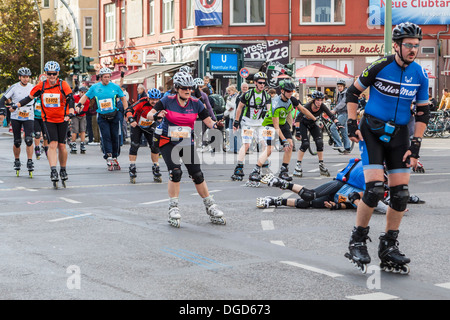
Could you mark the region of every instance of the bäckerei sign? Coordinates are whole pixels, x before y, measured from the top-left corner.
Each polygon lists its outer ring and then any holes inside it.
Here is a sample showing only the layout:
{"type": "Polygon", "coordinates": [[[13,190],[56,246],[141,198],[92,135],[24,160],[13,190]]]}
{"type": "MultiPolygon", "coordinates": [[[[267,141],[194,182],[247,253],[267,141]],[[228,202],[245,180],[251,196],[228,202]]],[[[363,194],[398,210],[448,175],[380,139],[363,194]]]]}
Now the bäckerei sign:
{"type": "Polygon", "coordinates": [[[300,55],[341,55],[384,55],[384,44],[380,43],[336,43],[332,44],[314,43],[308,43],[304,44],[300,44],[300,55]]]}

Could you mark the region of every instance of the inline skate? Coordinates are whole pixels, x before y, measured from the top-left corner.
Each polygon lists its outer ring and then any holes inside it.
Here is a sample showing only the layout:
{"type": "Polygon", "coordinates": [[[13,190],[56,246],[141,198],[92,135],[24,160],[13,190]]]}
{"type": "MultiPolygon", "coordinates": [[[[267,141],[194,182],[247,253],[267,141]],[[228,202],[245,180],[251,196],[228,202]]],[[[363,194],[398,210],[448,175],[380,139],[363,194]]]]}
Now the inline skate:
{"type": "Polygon", "coordinates": [[[255,167],[251,173],[249,175],[249,179],[246,183],[245,186],[248,187],[256,187],[256,188],[260,186],[262,177],[261,174],[261,170],[259,167],[255,167]]]}
{"type": "Polygon", "coordinates": [[[231,178],[234,181],[242,181],[244,176],[243,168],[243,164],[238,164],[234,170],[234,172],[231,178]]]}
{"type": "Polygon", "coordinates": [[[27,164],[27,168],[29,175],[30,178],[33,178],[34,164],[32,160],[33,159],[28,159],[27,164]]]}
{"type": "Polygon", "coordinates": [[[293,175],[296,177],[301,177],[303,176],[303,172],[301,164],[301,161],[297,161],[296,167],[295,167],[293,175]]]}
{"type": "Polygon", "coordinates": [[[85,154],[86,153],[86,149],[85,144],[84,142],[80,142],[80,152],[81,154],[85,154]]]}
{"type": "Polygon", "coordinates": [[[163,182],[162,181],[161,175],[162,176],[160,172],[160,168],[158,164],[156,163],[154,163],[152,167],[153,177],[154,181],[159,183],[163,182]]]}
{"type": "Polygon", "coordinates": [[[41,147],[39,146],[35,146],[35,155],[37,160],[39,160],[41,155],[41,147]]]}
{"type": "Polygon", "coordinates": [[[107,167],[108,171],[113,171],[114,169],[113,163],[113,159],[111,154],[107,154],[106,163],[107,163],[107,167]]]}
{"type": "Polygon", "coordinates": [[[50,177],[53,184],[54,189],[58,189],[58,183],[59,179],[58,172],[57,173],[56,169],[52,169],[51,172],[51,173],[50,177]]]}
{"type": "Polygon", "coordinates": [[[264,176],[261,180],[262,183],[268,184],[268,186],[273,187],[278,187],[284,190],[285,189],[287,189],[289,182],[273,175],[274,174],[271,174],[264,176]]]}
{"type": "Polygon", "coordinates": [[[65,168],[61,168],[60,171],[59,176],[60,174],[61,182],[64,188],[66,188],[66,180],[68,180],[68,176],[65,168]]]}
{"type": "Polygon", "coordinates": [[[322,176],[330,177],[330,173],[323,163],[324,162],[319,162],[319,168],[321,177],[322,176]]]}
{"type": "Polygon", "coordinates": [[[372,240],[368,236],[369,231],[369,227],[364,228],[362,227],[354,227],[350,238],[349,247],[349,252],[345,253],[345,257],[358,269],[364,274],[367,272],[367,265],[370,263],[371,259],[368,253],[366,244],[367,238],[370,242],[372,240]]]}
{"type": "Polygon", "coordinates": [[[14,163],[13,167],[14,165],[14,169],[16,172],[16,176],[19,177],[21,165],[21,163],[19,159],[15,159],[14,163]]]}
{"type": "Polygon", "coordinates": [[[281,205],[281,201],[284,199],[281,197],[265,196],[267,197],[261,198],[257,198],[256,205],[257,207],[263,209],[271,207],[269,206],[273,206],[277,207],[281,205]]]}
{"type": "Polygon", "coordinates": [[[225,218],[223,218],[223,212],[219,209],[212,196],[207,196],[209,197],[203,198],[203,200],[206,210],[206,211],[210,218],[210,221],[214,224],[218,224],[223,225],[227,224],[225,218]]]}
{"type": "Polygon", "coordinates": [[[278,177],[284,180],[288,181],[292,181],[293,179],[289,174],[288,168],[284,166],[281,166],[280,171],[278,177]]]}
{"type": "Polygon", "coordinates": [[[72,154],[76,154],[77,152],[77,147],[76,142],[71,142],[69,143],[70,149],[70,153],[72,154]]]}
{"type": "Polygon", "coordinates": [[[121,168],[118,162],[117,158],[113,158],[112,161],[113,170],[121,170],[121,168]]]}
{"type": "Polygon", "coordinates": [[[397,230],[388,230],[388,232],[381,234],[379,238],[380,241],[378,251],[378,255],[381,261],[380,266],[381,270],[388,272],[398,273],[403,274],[409,274],[410,270],[408,263],[410,263],[410,259],[406,257],[403,253],[401,253],[398,247],[398,243],[397,239],[399,231],[397,230]]]}
{"type": "Polygon", "coordinates": [[[171,198],[169,202],[168,221],[171,226],[178,228],[180,228],[180,221],[181,217],[179,208],[178,207],[178,198],[171,198]]]}
{"type": "Polygon", "coordinates": [[[130,164],[129,169],[130,182],[134,184],[136,183],[137,172],[136,165],[136,164],[132,163],[134,164],[130,164]]]}
{"type": "Polygon", "coordinates": [[[413,168],[413,172],[418,173],[425,173],[425,170],[423,165],[418,159],[417,163],[417,167],[415,168],[413,168]]]}

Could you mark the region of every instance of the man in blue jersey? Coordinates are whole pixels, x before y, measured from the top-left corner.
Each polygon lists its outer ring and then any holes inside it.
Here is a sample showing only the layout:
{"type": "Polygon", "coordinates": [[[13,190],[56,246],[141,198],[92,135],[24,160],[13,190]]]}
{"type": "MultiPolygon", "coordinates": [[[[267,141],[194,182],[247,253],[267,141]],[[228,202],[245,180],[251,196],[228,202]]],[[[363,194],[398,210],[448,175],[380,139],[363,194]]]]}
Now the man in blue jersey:
{"type": "Polygon", "coordinates": [[[375,208],[384,195],[384,179],[383,165],[386,165],[391,196],[387,212],[385,232],[381,234],[378,254],[381,261],[381,268],[387,271],[394,270],[403,273],[408,273],[410,259],[399,251],[397,239],[399,227],[409,198],[408,187],[411,169],[417,166],[422,137],[429,119],[428,90],[428,77],[426,71],[414,61],[419,51],[419,44],[422,39],[422,29],[413,23],[406,22],[398,25],[393,29],[392,37],[396,54],[379,59],[366,68],[361,75],[347,91],[348,123],[349,136],[352,141],[359,142],[364,171],[366,186],[362,201],[357,210],[356,224],[351,235],[347,257],[364,272],[367,270],[366,266],[371,260],[366,247],[368,236],[370,219],[375,208]],[[366,88],[370,88],[370,99],[366,106],[364,115],[358,128],[357,117],[358,97],[366,88]],[[417,109],[414,136],[410,142],[407,124],[411,116],[410,105],[415,98],[417,109]]]}
{"type": "Polygon", "coordinates": [[[112,71],[108,68],[102,68],[99,72],[100,79],[101,81],[91,86],[86,94],[82,96],[77,106],[77,112],[81,112],[84,104],[88,98],[91,99],[95,98],[97,105],[97,119],[101,135],[102,145],[104,154],[104,158],[107,162],[108,171],[116,170],[120,170],[120,167],[117,158],[120,152],[119,138],[120,120],[119,109],[116,102],[117,97],[121,99],[123,106],[125,110],[129,107],[125,96],[120,86],[110,81],[112,71]]]}

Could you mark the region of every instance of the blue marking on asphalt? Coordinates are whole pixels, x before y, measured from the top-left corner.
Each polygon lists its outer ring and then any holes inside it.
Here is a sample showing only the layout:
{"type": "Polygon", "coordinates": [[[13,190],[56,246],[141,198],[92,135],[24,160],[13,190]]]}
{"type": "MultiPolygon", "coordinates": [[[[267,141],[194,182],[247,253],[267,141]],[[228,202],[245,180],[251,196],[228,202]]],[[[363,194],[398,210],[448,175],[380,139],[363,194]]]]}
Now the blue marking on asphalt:
{"type": "Polygon", "coordinates": [[[211,270],[216,269],[220,267],[231,268],[231,266],[223,264],[217,261],[186,250],[181,249],[163,248],[162,251],[182,259],[188,261],[205,268],[211,270]]]}

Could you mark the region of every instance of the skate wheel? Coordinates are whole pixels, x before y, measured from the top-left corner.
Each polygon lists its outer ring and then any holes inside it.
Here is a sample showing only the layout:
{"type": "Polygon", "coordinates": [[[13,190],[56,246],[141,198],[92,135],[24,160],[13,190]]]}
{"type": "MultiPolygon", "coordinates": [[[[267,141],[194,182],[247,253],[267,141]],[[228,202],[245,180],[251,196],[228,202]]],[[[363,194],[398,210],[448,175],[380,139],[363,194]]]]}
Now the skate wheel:
{"type": "Polygon", "coordinates": [[[180,220],[178,219],[169,219],[168,221],[171,226],[178,228],[180,228],[180,220]]]}
{"type": "Polygon", "coordinates": [[[57,181],[53,181],[53,185],[54,189],[58,189],[58,182],[57,181]]]}
{"type": "Polygon", "coordinates": [[[31,171],[29,171],[29,177],[32,178],[33,178],[33,172],[31,171]]]}
{"type": "Polygon", "coordinates": [[[18,178],[20,174],[20,170],[16,170],[16,175],[18,178]]]}
{"type": "Polygon", "coordinates": [[[361,269],[362,274],[366,274],[367,272],[367,265],[363,264],[362,263],[359,267],[360,271],[361,269]]]}
{"type": "Polygon", "coordinates": [[[213,224],[226,225],[226,221],[225,218],[220,218],[210,217],[210,219],[213,224]]]}
{"type": "Polygon", "coordinates": [[[130,178],[130,182],[133,184],[137,183],[136,182],[136,178],[130,178]]]}
{"type": "Polygon", "coordinates": [[[406,275],[410,273],[410,267],[408,265],[404,265],[402,268],[401,272],[400,272],[401,274],[406,275]]]}
{"type": "Polygon", "coordinates": [[[154,178],[154,182],[161,183],[162,183],[162,178],[158,177],[156,178],[154,178]]]}
{"type": "Polygon", "coordinates": [[[61,182],[64,188],[66,188],[66,184],[65,180],[62,180],[61,182]]]}

